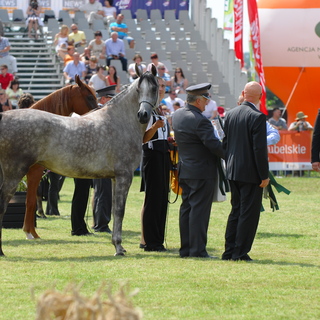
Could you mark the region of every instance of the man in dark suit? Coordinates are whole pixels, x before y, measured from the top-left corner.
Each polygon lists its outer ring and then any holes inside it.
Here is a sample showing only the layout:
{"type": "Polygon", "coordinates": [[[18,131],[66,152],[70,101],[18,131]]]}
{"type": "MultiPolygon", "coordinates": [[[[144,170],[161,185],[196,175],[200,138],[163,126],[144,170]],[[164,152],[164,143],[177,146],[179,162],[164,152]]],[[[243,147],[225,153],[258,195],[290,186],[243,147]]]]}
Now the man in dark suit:
{"type": "Polygon", "coordinates": [[[179,220],[181,245],[180,252],[180,257],[193,257],[214,258],[209,256],[206,250],[207,238],[207,231],[210,217],[211,207],[213,199],[214,183],[217,176],[217,163],[224,155],[221,142],[215,137],[213,127],[210,121],[202,115],[206,105],[211,100],[208,91],[212,85],[208,83],[204,83],[186,88],[187,95],[186,106],[175,111],[172,118],[172,123],[175,139],[178,146],[179,156],[179,182],[182,189],[182,203],[180,209],[180,222],[179,220]]]}
{"type": "Polygon", "coordinates": [[[319,109],[315,124],[313,133],[312,142],[311,157],[312,169],[316,171],[320,171],[320,109],[319,109]]]}
{"type": "MultiPolygon", "coordinates": [[[[71,234],[76,236],[89,235],[93,234],[88,231],[88,230],[85,218],[89,195],[90,188],[93,184],[95,190],[94,205],[93,212],[94,210],[94,224],[93,229],[98,232],[105,232],[112,233],[108,226],[111,218],[111,179],[85,179],[75,178],[74,181],[75,186],[71,208],[71,223],[72,229],[71,234]]],[[[115,95],[115,85],[98,90],[96,93],[98,100],[98,105],[101,107],[115,95]]]]}
{"type": "Polygon", "coordinates": [[[231,191],[231,202],[232,208],[228,220],[225,236],[225,251],[222,256],[222,260],[243,260],[248,261],[252,260],[248,254],[251,249],[259,222],[263,188],[267,186],[269,182],[268,175],[268,159],[266,133],[266,116],[256,108],[260,101],[262,90],[260,84],[256,82],[248,82],[242,92],[245,101],[240,105],[226,113],[224,128],[225,136],[223,141],[223,145],[226,153],[226,163],[227,179],[229,180],[231,191]]]}

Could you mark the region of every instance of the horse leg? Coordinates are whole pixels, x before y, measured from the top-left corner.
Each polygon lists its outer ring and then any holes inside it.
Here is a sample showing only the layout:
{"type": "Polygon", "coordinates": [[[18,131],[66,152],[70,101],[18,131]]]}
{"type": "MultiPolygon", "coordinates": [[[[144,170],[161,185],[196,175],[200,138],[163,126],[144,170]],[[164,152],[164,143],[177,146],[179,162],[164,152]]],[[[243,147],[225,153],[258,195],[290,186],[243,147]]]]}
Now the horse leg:
{"type": "Polygon", "coordinates": [[[37,190],[37,194],[36,198],[37,206],[38,215],[42,218],[46,218],[45,214],[44,213],[42,202],[42,196],[40,186],[38,186],[37,190]]]}
{"type": "Polygon", "coordinates": [[[36,164],[30,167],[27,173],[27,183],[28,185],[26,201],[26,210],[24,220],[23,230],[26,234],[27,239],[40,238],[35,229],[35,218],[36,202],[37,190],[43,173],[44,167],[36,164]]]}
{"type": "Polygon", "coordinates": [[[125,208],[127,197],[132,180],[133,176],[120,177],[116,177],[113,186],[113,203],[112,208],[113,216],[114,220],[113,221],[112,242],[115,247],[116,251],[115,256],[119,255],[123,255],[126,251],[121,244],[122,242],[122,224],[124,216],[125,208]]]}

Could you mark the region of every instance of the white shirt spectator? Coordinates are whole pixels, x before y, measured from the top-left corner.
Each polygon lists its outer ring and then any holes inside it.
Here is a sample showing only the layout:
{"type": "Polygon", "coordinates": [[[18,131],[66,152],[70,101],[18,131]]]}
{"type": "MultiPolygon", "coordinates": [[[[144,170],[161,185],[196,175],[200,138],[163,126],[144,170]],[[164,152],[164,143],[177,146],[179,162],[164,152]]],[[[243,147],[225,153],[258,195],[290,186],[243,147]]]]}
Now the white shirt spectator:
{"type": "Polygon", "coordinates": [[[214,100],[210,100],[210,102],[205,106],[205,110],[202,113],[206,118],[211,119],[215,118],[217,115],[217,105],[215,101],[214,100]]]}
{"type": "Polygon", "coordinates": [[[173,104],[176,102],[178,102],[180,103],[180,107],[184,107],[185,106],[185,102],[180,98],[177,97],[175,93],[170,93],[168,97],[164,99],[165,103],[166,103],[167,109],[170,113],[174,112],[173,104]],[[175,94],[175,98],[174,96],[175,94]]]}

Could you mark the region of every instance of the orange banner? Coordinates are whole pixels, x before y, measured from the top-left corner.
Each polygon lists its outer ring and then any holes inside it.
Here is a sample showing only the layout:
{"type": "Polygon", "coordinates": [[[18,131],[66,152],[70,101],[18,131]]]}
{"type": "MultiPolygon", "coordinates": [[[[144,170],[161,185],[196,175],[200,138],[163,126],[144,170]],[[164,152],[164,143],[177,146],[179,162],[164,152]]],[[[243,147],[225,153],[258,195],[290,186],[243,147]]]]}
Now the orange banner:
{"type": "Polygon", "coordinates": [[[294,131],[280,131],[281,138],[279,142],[275,145],[268,146],[269,162],[269,170],[311,170],[311,143],[312,131],[304,131],[300,132],[294,131]]]}

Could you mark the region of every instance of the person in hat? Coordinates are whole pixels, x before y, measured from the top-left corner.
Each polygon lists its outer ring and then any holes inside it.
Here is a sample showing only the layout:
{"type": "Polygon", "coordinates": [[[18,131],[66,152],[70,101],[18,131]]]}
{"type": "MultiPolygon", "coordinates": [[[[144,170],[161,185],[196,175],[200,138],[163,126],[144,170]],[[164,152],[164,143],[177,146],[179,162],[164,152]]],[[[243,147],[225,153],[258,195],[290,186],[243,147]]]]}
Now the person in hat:
{"type": "Polygon", "coordinates": [[[242,93],[244,101],[238,106],[227,112],[224,121],[224,130],[225,136],[223,140],[223,145],[226,155],[226,174],[229,181],[231,192],[231,202],[232,208],[228,218],[225,234],[225,250],[222,256],[222,260],[232,260],[236,261],[241,260],[248,261],[252,260],[248,254],[251,249],[255,236],[259,221],[262,198],[263,188],[267,186],[269,182],[269,175],[267,142],[266,117],[258,108],[262,94],[262,89],[259,83],[253,81],[246,84],[242,93]]]}
{"type": "Polygon", "coordinates": [[[296,114],[296,118],[294,122],[290,124],[289,128],[287,129],[290,131],[298,131],[298,132],[302,131],[313,130],[313,128],[310,123],[305,120],[308,116],[306,115],[301,111],[296,114]]]}
{"type": "MultiPolygon", "coordinates": [[[[87,225],[85,219],[84,219],[89,197],[89,191],[91,186],[101,185],[102,190],[96,192],[94,197],[101,197],[101,193],[102,195],[108,194],[108,199],[111,198],[111,181],[109,184],[110,188],[107,190],[102,181],[108,179],[100,179],[100,182],[94,182],[94,179],[86,179],[74,178],[74,182],[75,186],[74,192],[72,200],[71,211],[71,226],[72,228],[71,235],[76,236],[85,236],[93,234],[88,231],[87,225]]],[[[99,215],[95,217],[95,223],[93,227],[94,231],[107,232],[111,233],[111,231],[108,227],[108,224],[111,218],[111,214],[109,214],[109,219],[107,215],[108,213],[101,211],[105,208],[101,206],[101,201],[95,208],[95,199],[94,202],[94,215],[96,211],[99,215]]],[[[115,90],[114,85],[110,87],[101,89],[96,91],[99,103],[103,106],[105,102],[109,100],[115,94],[115,90]]],[[[111,200],[108,200],[109,205],[106,203],[102,203],[106,206],[111,208],[111,200]]]]}
{"type": "Polygon", "coordinates": [[[112,85],[105,87],[96,91],[96,96],[98,101],[98,105],[101,107],[102,107],[110,100],[116,95],[116,89],[117,85],[112,85]]]}
{"type": "Polygon", "coordinates": [[[211,123],[202,113],[205,109],[206,104],[211,100],[208,91],[211,87],[211,83],[203,83],[186,88],[187,95],[185,107],[179,109],[173,113],[172,120],[172,125],[174,132],[174,137],[178,146],[179,158],[178,170],[179,172],[179,183],[182,189],[182,203],[180,207],[180,218],[179,222],[181,246],[179,252],[181,257],[217,258],[209,255],[206,249],[207,241],[207,233],[214,193],[213,192],[213,186],[217,177],[217,167],[219,159],[224,157],[224,153],[221,142],[215,137],[213,128],[211,123]]]}
{"type": "Polygon", "coordinates": [[[281,111],[279,107],[275,107],[272,112],[272,116],[268,121],[275,129],[280,130],[286,130],[288,129],[287,124],[285,119],[281,117],[281,111]]]}
{"type": "MultiPolygon", "coordinates": [[[[111,219],[112,199],[112,183],[110,178],[106,178],[104,179],[93,179],[94,196],[93,201],[93,217],[94,221],[93,230],[96,232],[106,232],[111,234],[109,223],[111,219]]],[[[96,91],[96,95],[98,100],[98,106],[102,107],[110,100],[116,95],[116,85],[112,85],[101,89],[96,91]]]]}

